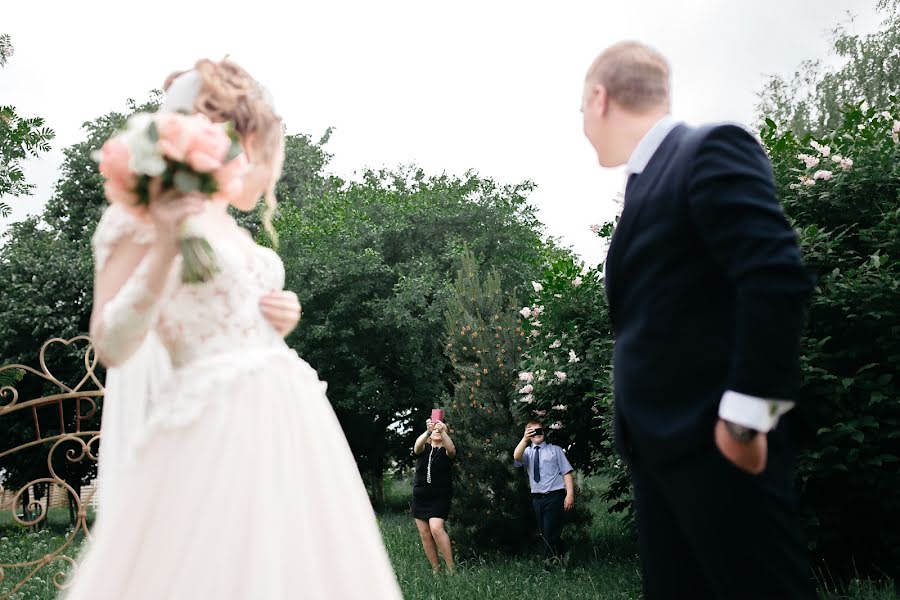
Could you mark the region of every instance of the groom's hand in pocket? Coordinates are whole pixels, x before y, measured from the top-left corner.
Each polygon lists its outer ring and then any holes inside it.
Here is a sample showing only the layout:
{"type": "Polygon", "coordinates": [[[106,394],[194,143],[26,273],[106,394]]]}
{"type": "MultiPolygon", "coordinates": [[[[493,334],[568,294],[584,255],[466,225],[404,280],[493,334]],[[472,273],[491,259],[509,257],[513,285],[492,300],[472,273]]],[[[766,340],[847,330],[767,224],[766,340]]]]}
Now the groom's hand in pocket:
{"type": "Polygon", "coordinates": [[[759,475],[765,468],[767,461],[767,438],[765,433],[758,433],[748,441],[738,441],[729,431],[724,420],[718,418],[714,433],[716,446],[723,456],[738,468],[753,475],[759,475]]]}
{"type": "Polygon", "coordinates": [[[301,307],[295,292],[281,290],[271,292],[260,299],[259,306],[264,317],[282,337],[288,335],[299,323],[301,312],[301,307]]]}

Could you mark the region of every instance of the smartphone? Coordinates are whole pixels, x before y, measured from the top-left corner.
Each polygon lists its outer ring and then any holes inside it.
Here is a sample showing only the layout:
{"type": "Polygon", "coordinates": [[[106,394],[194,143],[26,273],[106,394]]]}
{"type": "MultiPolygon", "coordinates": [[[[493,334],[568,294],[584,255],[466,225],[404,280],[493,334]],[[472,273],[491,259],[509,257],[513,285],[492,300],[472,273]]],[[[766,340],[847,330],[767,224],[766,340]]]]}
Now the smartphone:
{"type": "Polygon", "coordinates": [[[432,409],[431,416],[431,420],[433,423],[440,422],[444,422],[444,411],[441,409],[432,409]]]}

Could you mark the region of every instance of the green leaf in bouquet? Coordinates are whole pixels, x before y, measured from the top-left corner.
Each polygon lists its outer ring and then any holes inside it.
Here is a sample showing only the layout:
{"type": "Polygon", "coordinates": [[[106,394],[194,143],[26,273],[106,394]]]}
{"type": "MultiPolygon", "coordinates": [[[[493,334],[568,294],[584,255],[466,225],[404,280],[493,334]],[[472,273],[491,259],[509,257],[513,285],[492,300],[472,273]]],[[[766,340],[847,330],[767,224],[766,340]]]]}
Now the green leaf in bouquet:
{"type": "Polygon", "coordinates": [[[243,148],[238,141],[233,141],[226,156],[226,162],[232,160],[238,156],[243,153],[243,148]]]}
{"type": "Polygon", "coordinates": [[[240,135],[237,131],[233,121],[225,121],[225,130],[230,139],[234,142],[240,142],[240,135]]]}
{"type": "Polygon", "coordinates": [[[138,199],[136,203],[139,206],[144,206],[149,204],[150,198],[149,189],[152,178],[147,175],[141,175],[136,178],[134,192],[138,199]]]}
{"type": "Polygon", "coordinates": [[[199,191],[204,194],[211,195],[219,191],[218,183],[213,175],[208,173],[198,174],[200,181],[200,186],[199,191]]]}
{"type": "Polygon", "coordinates": [[[147,134],[150,140],[155,143],[158,142],[160,137],[158,127],[155,122],[151,122],[147,130],[147,134]]]}
{"type": "Polygon", "coordinates": [[[202,182],[200,178],[197,174],[181,170],[179,170],[174,173],[173,180],[174,187],[178,190],[184,193],[191,193],[201,191],[202,182]]]}

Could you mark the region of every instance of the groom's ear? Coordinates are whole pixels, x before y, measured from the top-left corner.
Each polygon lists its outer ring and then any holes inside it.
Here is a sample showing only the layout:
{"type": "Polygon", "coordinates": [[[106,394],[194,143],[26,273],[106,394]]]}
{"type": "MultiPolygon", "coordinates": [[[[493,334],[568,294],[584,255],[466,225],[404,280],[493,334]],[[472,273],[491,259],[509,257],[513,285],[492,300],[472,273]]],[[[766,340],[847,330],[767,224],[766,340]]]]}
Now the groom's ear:
{"type": "Polygon", "coordinates": [[[608,93],[606,88],[601,84],[595,83],[588,89],[587,104],[590,109],[597,112],[602,115],[605,115],[608,109],[608,93]]]}

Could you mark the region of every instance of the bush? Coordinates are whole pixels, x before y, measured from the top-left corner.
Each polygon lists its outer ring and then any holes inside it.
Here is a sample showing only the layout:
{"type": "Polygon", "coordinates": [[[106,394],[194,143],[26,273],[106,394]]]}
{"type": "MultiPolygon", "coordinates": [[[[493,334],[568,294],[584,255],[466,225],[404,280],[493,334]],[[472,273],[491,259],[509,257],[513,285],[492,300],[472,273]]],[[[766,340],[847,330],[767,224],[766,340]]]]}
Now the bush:
{"type": "Polygon", "coordinates": [[[800,139],[768,120],[761,134],[771,156],[776,180],[786,213],[797,228],[805,260],[818,277],[818,285],[811,303],[802,352],[802,387],[795,417],[804,447],[798,456],[797,479],[813,555],[831,570],[846,575],[852,566],[864,572],[882,571],[897,575],[900,558],[900,529],[886,526],[900,514],[900,406],[897,383],[900,372],[900,185],[900,113],[896,97],[891,97],[892,106],[884,111],[860,105],[848,108],[841,126],[817,139],[807,136],[800,139]]]}
{"type": "MultiPolygon", "coordinates": [[[[512,409],[520,358],[526,347],[526,334],[519,325],[515,295],[506,292],[495,270],[483,277],[478,272],[477,264],[471,253],[466,252],[462,258],[453,297],[446,312],[447,339],[446,350],[454,371],[454,392],[449,401],[447,416],[458,452],[456,465],[457,481],[454,491],[453,525],[454,537],[464,552],[468,549],[519,549],[531,542],[535,531],[533,511],[525,472],[513,466],[512,453],[522,436],[525,421],[512,409]]],[[[566,541],[576,542],[576,534],[589,519],[588,511],[578,508],[585,503],[578,502],[574,514],[569,514],[566,541]]]]}

